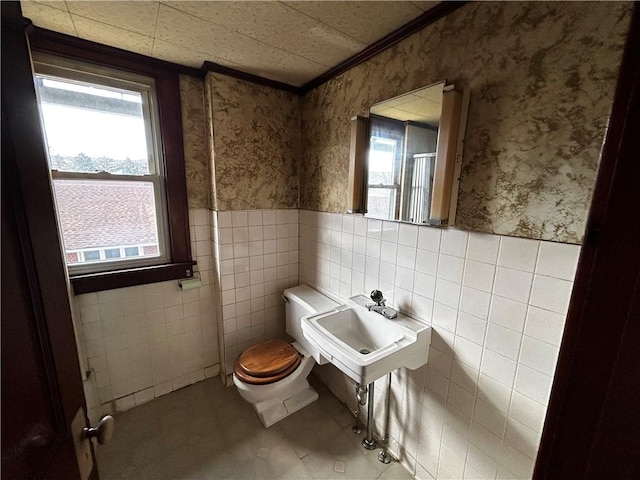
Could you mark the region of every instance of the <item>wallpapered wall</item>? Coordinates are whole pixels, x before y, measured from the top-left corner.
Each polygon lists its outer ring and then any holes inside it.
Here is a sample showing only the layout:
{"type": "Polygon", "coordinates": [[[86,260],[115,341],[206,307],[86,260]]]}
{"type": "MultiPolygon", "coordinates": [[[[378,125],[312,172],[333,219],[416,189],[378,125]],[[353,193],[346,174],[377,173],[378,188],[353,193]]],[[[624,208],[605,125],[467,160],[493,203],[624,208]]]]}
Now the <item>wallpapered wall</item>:
{"type": "Polygon", "coordinates": [[[204,87],[202,79],[184,75],[180,75],[180,94],[182,113],[183,137],[185,161],[186,180],[188,203],[189,208],[210,208],[210,189],[211,181],[210,176],[207,138],[205,132],[206,124],[206,114],[204,98],[204,87]]]}
{"type": "Polygon", "coordinates": [[[300,154],[299,99],[298,95],[209,72],[205,79],[208,107],[213,123],[213,169],[215,194],[212,206],[217,210],[270,209],[298,208],[299,179],[297,166],[300,154]]]}
{"type": "Polygon", "coordinates": [[[445,79],[468,87],[472,93],[465,145],[456,226],[468,230],[573,243],[580,243],[614,91],[617,74],[630,17],[631,3],[569,2],[482,2],[467,5],[364,63],[310,92],[302,100],[302,153],[300,173],[301,208],[319,211],[344,212],[346,208],[350,127],[349,118],[356,114],[365,114],[373,103],[445,79]]]}

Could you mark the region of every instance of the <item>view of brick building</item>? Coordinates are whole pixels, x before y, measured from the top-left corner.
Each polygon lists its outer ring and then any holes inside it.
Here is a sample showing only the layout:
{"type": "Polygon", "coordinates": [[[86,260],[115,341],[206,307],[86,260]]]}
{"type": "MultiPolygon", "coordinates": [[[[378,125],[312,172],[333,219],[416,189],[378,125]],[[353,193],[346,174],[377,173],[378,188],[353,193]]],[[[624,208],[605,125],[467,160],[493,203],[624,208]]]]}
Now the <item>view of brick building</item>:
{"type": "Polygon", "coordinates": [[[54,180],[55,195],[58,208],[60,225],[63,235],[66,259],[68,264],[113,260],[123,258],[158,255],[158,238],[154,204],[153,187],[151,183],[136,182],[77,180],[54,180]]]}

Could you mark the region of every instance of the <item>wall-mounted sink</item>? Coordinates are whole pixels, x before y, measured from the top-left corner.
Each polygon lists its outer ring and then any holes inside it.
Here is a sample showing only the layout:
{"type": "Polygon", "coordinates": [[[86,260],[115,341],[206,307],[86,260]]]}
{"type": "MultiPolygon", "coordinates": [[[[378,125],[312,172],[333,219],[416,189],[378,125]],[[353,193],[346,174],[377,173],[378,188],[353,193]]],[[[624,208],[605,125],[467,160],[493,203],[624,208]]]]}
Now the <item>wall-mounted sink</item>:
{"type": "Polygon", "coordinates": [[[331,311],[302,318],[302,328],[304,336],[315,344],[327,359],[356,382],[365,385],[370,383],[398,368],[405,367],[413,370],[427,363],[431,332],[431,327],[419,321],[400,314],[394,319],[388,319],[377,313],[370,311],[354,302],[350,301],[331,311]]]}

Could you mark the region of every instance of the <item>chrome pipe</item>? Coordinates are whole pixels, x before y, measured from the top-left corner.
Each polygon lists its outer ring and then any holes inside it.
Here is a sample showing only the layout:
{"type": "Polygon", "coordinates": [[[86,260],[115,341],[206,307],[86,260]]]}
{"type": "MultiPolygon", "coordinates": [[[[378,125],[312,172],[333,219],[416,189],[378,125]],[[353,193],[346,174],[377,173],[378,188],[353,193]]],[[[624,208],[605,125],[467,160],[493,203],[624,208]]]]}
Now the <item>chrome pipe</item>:
{"type": "Polygon", "coordinates": [[[382,439],[382,448],[378,454],[378,460],[383,463],[387,464],[391,462],[391,457],[388,449],[389,439],[390,406],[391,400],[391,384],[392,376],[391,371],[388,375],[387,395],[385,409],[385,414],[384,435],[382,439]]]}
{"type": "Polygon", "coordinates": [[[355,416],[355,421],[352,430],[353,433],[359,435],[362,431],[359,418],[360,413],[361,409],[360,407],[366,405],[366,399],[365,395],[367,392],[367,386],[362,386],[357,382],[355,387],[356,405],[356,409],[351,413],[355,416]]]}
{"type": "Polygon", "coordinates": [[[376,441],[373,436],[373,421],[374,423],[373,414],[374,392],[374,381],[367,385],[368,393],[368,407],[367,430],[367,436],[362,441],[363,447],[369,450],[372,450],[376,448],[376,441]]]}

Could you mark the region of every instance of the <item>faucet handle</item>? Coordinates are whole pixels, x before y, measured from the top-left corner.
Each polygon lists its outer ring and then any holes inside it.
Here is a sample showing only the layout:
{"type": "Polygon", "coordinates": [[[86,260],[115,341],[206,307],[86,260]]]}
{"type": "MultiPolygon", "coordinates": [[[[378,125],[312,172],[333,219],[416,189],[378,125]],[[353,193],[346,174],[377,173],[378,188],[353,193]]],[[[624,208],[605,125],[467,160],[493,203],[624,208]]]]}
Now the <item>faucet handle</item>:
{"type": "Polygon", "coordinates": [[[388,307],[384,307],[380,312],[383,316],[389,319],[393,319],[397,317],[397,312],[393,309],[388,307]]]}
{"type": "Polygon", "coordinates": [[[384,306],[385,298],[384,300],[383,293],[379,290],[375,289],[371,292],[370,297],[376,304],[376,305],[380,305],[384,306]]]}

